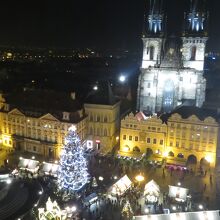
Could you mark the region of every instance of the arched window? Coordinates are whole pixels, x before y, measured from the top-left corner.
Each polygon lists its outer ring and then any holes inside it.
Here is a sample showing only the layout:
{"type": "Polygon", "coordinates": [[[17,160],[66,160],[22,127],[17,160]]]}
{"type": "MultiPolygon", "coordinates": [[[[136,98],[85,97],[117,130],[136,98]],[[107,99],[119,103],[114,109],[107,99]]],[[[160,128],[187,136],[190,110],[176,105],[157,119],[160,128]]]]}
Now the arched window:
{"type": "Polygon", "coordinates": [[[150,46],[150,60],[154,60],[154,47],[152,46],[150,46]]]}
{"type": "Polygon", "coordinates": [[[184,158],[184,155],[181,153],[180,153],[176,156],[179,158],[184,158]]]}
{"type": "Polygon", "coordinates": [[[196,46],[193,46],[191,49],[191,59],[190,60],[194,61],[196,58],[196,50],[197,50],[196,46]]]}
{"type": "Polygon", "coordinates": [[[173,157],[174,157],[174,154],[171,150],[168,154],[168,156],[173,157]]]}
{"type": "Polygon", "coordinates": [[[107,116],[104,116],[104,122],[107,122],[107,116]]]}
{"type": "Polygon", "coordinates": [[[134,153],[135,152],[140,152],[140,148],[136,146],[133,148],[134,153]]]}

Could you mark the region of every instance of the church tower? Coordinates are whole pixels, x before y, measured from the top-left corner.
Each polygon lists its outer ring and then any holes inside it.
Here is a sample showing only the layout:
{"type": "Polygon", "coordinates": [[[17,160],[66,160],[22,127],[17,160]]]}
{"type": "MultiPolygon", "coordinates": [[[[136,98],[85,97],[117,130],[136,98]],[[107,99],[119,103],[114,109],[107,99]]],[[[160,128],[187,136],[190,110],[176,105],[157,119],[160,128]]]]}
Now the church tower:
{"type": "Polygon", "coordinates": [[[204,67],[204,62],[205,48],[208,37],[207,36],[207,20],[208,14],[206,11],[206,0],[190,0],[190,8],[186,14],[185,12],[185,21],[182,39],[182,48],[183,66],[186,68],[193,68],[197,70],[202,71],[204,67]]]}
{"type": "Polygon", "coordinates": [[[170,112],[178,106],[181,105],[187,105],[201,107],[205,99],[205,95],[206,81],[203,75],[204,57],[207,38],[206,26],[207,18],[207,14],[205,11],[205,0],[188,0],[190,4],[190,8],[185,15],[185,25],[183,33],[181,36],[168,36],[164,27],[165,22],[163,10],[163,0],[148,0],[149,8],[147,19],[145,19],[145,31],[143,35],[143,54],[141,70],[138,81],[137,100],[137,109],[146,113],[170,112]]]}
{"type": "Polygon", "coordinates": [[[142,68],[147,68],[151,66],[159,65],[160,63],[161,55],[161,51],[163,40],[163,32],[164,26],[163,28],[164,20],[164,14],[163,16],[162,10],[163,0],[151,0],[147,3],[149,3],[149,12],[147,18],[145,16],[144,22],[143,39],[142,37],[143,43],[143,51],[142,68]]]}

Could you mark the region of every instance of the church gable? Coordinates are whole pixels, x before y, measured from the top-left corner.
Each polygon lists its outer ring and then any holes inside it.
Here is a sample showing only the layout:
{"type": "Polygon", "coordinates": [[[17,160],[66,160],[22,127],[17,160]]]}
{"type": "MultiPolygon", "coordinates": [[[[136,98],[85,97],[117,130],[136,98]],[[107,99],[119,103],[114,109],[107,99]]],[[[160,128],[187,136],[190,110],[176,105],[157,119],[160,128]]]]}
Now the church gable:
{"type": "Polygon", "coordinates": [[[55,121],[59,121],[59,120],[49,113],[46,114],[39,118],[42,120],[55,121]]]}

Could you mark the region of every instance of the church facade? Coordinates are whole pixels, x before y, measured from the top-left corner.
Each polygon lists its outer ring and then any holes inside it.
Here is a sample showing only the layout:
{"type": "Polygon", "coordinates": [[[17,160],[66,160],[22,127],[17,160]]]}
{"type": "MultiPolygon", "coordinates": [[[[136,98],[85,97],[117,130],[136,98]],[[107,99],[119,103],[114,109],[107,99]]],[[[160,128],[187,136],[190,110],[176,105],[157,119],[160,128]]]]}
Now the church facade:
{"type": "Polygon", "coordinates": [[[137,101],[137,109],[146,113],[165,112],[169,112],[179,105],[191,105],[201,107],[205,99],[206,80],[203,76],[203,72],[205,49],[207,39],[206,27],[207,13],[204,12],[204,5],[202,1],[191,1],[191,8],[185,13],[184,29],[181,36],[177,37],[171,36],[168,37],[166,31],[165,17],[163,11],[162,1],[158,0],[154,0],[149,2],[151,3],[149,13],[145,22],[147,23],[143,37],[143,54],[141,72],[138,82],[137,101]]]}

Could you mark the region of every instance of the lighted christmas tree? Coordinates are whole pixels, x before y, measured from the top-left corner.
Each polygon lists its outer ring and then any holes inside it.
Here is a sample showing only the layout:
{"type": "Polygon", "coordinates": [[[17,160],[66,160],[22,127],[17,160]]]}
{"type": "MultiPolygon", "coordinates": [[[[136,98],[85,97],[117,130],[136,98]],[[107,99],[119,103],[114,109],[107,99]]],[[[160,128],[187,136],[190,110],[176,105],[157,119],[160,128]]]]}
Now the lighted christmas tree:
{"type": "Polygon", "coordinates": [[[59,162],[58,175],[58,188],[66,192],[75,192],[80,190],[88,181],[89,175],[87,171],[87,161],[85,157],[84,156],[84,152],[83,147],[79,138],[77,134],[76,133],[76,128],[73,126],[69,128],[69,131],[65,138],[65,143],[61,152],[60,163],[59,162]]]}
{"type": "Polygon", "coordinates": [[[132,209],[129,201],[126,201],[126,202],[123,208],[121,214],[122,212],[122,216],[124,220],[128,220],[132,219],[133,215],[133,210],[132,209]]]}

